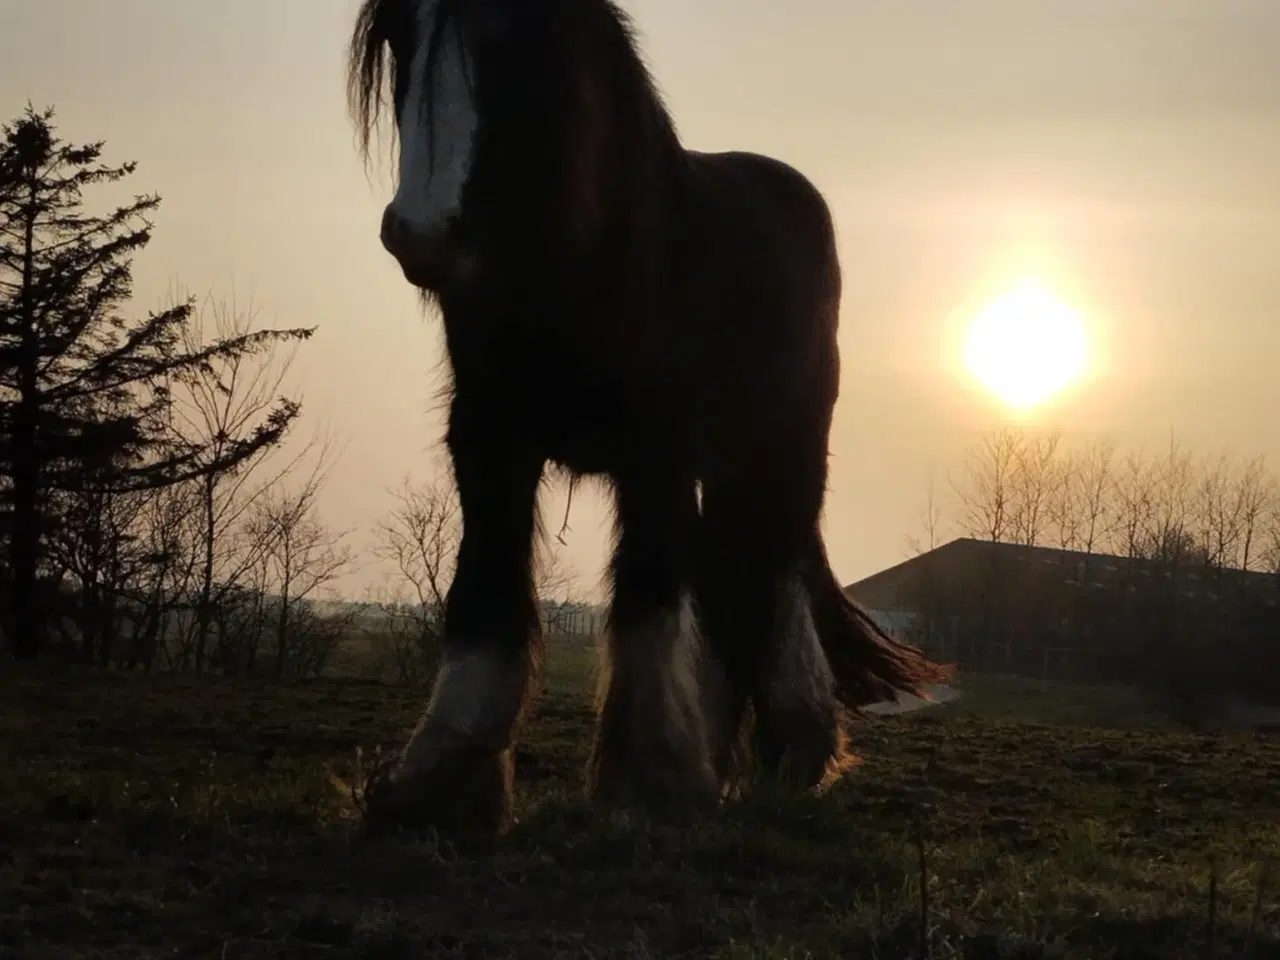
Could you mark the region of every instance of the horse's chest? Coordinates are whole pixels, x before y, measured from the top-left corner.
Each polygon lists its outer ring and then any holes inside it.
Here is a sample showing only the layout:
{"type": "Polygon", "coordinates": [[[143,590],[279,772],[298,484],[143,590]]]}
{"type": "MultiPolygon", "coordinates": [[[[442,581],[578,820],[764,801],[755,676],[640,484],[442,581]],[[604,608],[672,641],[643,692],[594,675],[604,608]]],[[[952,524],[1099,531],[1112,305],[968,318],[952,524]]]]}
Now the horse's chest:
{"type": "Polygon", "coordinates": [[[655,367],[650,344],[636,343],[628,350],[586,328],[571,325],[573,336],[563,330],[521,330],[494,349],[454,353],[452,362],[468,371],[458,382],[460,395],[466,382],[467,401],[490,406],[510,427],[531,440],[542,455],[578,473],[615,474],[655,444],[678,443],[690,411],[679,400],[678,379],[655,367]]]}
{"type": "Polygon", "coordinates": [[[642,432],[643,411],[637,410],[625,391],[617,385],[589,374],[561,376],[544,383],[531,398],[530,409],[538,411],[531,432],[539,439],[547,457],[578,473],[614,473],[642,432]]]}

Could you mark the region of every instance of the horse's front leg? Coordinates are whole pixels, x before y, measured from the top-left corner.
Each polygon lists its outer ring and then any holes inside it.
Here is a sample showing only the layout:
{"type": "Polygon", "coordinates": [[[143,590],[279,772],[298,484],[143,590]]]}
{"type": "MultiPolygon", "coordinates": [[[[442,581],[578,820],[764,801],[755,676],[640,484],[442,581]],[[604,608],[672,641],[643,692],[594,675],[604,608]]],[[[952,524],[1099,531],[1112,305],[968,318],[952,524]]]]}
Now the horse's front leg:
{"type": "Polygon", "coordinates": [[[511,821],[513,782],[512,747],[517,728],[533,691],[543,648],[532,573],[532,539],[536,526],[536,496],[544,461],[527,451],[519,437],[466,416],[455,400],[448,439],[460,499],[463,527],[455,575],[447,596],[443,658],[425,712],[401,756],[397,768],[369,794],[369,820],[460,831],[501,832],[511,821]]]}
{"type": "Polygon", "coordinates": [[[618,540],[612,564],[613,595],[608,636],[608,668],[604,677],[605,692],[591,764],[591,781],[596,797],[612,802],[638,801],[659,806],[715,801],[719,795],[719,781],[712,764],[708,698],[715,693],[714,673],[703,649],[691,593],[698,517],[694,480],[675,471],[644,470],[616,478],[618,540]]]}

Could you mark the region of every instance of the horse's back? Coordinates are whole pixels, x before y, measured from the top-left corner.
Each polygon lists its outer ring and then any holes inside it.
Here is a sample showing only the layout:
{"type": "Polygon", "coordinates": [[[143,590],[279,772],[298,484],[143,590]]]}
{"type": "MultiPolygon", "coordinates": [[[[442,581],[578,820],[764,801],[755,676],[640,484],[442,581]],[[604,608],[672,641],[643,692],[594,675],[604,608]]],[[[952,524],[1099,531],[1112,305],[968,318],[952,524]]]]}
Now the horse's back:
{"type": "Polygon", "coordinates": [[[810,423],[826,420],[838,389],[837,325],[841,280],[831,213],[819,189],[794,167],[769,156],[747,152],[687,153],[688,178],[679,219],[681,260],[685,263],[686,295],[694,311],[687,323],[700,329],[708,353],[702,368],[717,372],[703,385],[711,423],[726,416],[749,423],[757,440],[768,443],[771,425],[784,432],[793,430],[798,418],[810,423]]]}
{"type": "Polygon", "coordinates": [[[785,317],[789,322],[833,322],[832,310],[840,292],[840,273],[832,219],[826,200],[810,180],[789,164],[770,156],[746,152],[702,153],[688,152],[688,175],[679,228],[690,245],[684,252],[686,262],[695,264],[718,298],[733,291],[777,320],[785,317]]]}
{"type": "Polygon", "coordinates": [[[834,229],[828,204],[816,185],[795,167],[775,157],[746,151],[708,153],[686,150],[690,194],[709,210],[718,208],[719,215],[737,224],[754,223],[759,230],[785,237],[789,245],[806,244],[809,257],[824,258],[834,254],[834,229]]]}

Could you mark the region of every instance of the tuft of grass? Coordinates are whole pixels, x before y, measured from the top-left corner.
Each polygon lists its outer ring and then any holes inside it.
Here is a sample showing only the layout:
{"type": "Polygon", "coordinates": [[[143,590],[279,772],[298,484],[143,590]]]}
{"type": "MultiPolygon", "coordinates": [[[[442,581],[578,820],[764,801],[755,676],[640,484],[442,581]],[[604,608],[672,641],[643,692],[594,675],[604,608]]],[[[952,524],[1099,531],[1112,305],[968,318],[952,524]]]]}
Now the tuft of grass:
{"type": "Polygon", "coordinates": [[[593,650],[576,648],[552,651],[542,700],[517,753],[519,823],[509,835],[483,848],[461,848],[431,833],[365,841],[353,822],[350,798],[333,784],[354,779],[357,748],[398,747],[417,717],[424,692],[360,681],[325,680],[299,684],[17,669],[0,680],[0,957],[392,958],[425,956],[806,958],[835,956],[1133,958],[1280,957],[1280,881],[1263,873],[1280,855],[1280,743],[1258,737],[1194,736],[1153,729],[1013,722],[950,706],[868,723],[855,732],[862,764],[825,795],[809,798],[762,792],[690,823],[658,819],[636,811],[598,811],[582,799],[582,770],[592,733],[593,650]]]}

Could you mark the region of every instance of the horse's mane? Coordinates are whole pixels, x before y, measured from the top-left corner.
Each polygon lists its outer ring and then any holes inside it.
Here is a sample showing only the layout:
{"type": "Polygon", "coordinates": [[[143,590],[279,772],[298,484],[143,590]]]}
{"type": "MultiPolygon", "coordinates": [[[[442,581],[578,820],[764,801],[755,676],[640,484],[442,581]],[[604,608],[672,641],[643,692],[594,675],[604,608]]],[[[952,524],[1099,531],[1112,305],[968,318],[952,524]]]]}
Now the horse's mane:
{"type": "MultiPolygon", "coordinates": [[[[611,80],[624,94],[630,119],[661,135],[675,135],[671,119],[653,80],[639,53],[635,26],[630,16],[612,0],[526,0],[520,15],[535,20],[542,36],[555,38],[560,50],[572,64],[579,96],[589,100],[599,95],[597,91],[583,89],[611,80]],[[599,75],[600,70],[611,71],[608,78],[599,75]]],[[[366,156],[386,99],[383,91],[395,88],[398,70],[405,68],[392,53],[397,40],[411,30],[417,0],[363,0],[349,44],[346,67],[348,104],[357,128],[361,150],[366,156]]],[[[483,3],[487,0],[436,0],[439,6],[428,45],[427,79],[433,78],[444,30],[466,14],[467,3],[483,3]]]]}

